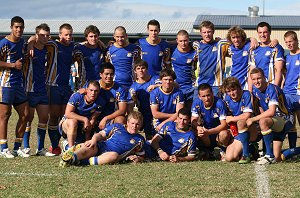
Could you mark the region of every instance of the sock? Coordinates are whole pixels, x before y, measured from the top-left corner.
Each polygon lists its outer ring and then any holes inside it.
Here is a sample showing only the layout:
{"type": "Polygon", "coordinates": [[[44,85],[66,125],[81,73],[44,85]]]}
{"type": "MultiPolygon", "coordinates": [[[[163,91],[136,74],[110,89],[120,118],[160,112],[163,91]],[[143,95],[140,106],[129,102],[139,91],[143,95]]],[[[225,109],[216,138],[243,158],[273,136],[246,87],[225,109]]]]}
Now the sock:
{"type": "Polygon", "coordinates": [[[46,131],[46,126],[48,125],[41,123],[38,124],[37,133],[37,140],[38,140],[37,144],[37,148],[39,151],[43,149],[44,148],[44,144],[46,131]]]}
{"type": "Polygon", "coordinates": [[[263,135],[263,139],[265,144],[266,150],[266,154],[264,155],[271,156],[269,157],[274,158],[273,148],[272,144],[273,146],[273,134],[271,129],[270,129],[266,131],[261,131],[262,135],[263,135]]]}
{"type": "Polygon", "coordinates": [[[57,134],[58,132],[59,134],[58,130],[58,126],[48,125],[48,132],[51,143],[53,149],[58,147],[59,142],[57,134]]]}
{"type": "Polygon", "coordinates": [[[7,139],[0,139],[0,147],[2,153],[4,149],[8,149],[7,139]]]}
{"type": "Polygon", "coordinates": [[[249,132],[247,130],[249,129],[243,129],[245,130],[240,130],[239,133],[239,139],[241,142],[243,147],[242,150],[242,156],[247,157],[249,157],[250,156],[249,151],[249,132]]]}
{"type": "Polygon", "coordinates": [[[92,165],[98,165],[98,157],[93,157],[89,158],[89,164],[92,165]]]}
{"type": "Polygon", "coordinates": [[[25,148],[30,148],[29,142],[30,138],[31,128],[30,123],[27,123],[27,124],[23,138],[24,149],[25,148]]]}
{"type": "Polygon", "coordinates": [[[289,131],[288,134],[289,148],[295,148],[296,147],[297,139],[297,131],[289,131]]]}
{"type": "Polygon", "coordinates": [[[73,154],[73,159],[72,164],[76,164],[78,162],[78,158],[76,154],[74,152],[73,154]]]}
{"type": "Polygon", "coordinates": [[[17,150],[21,147],[23,139],[24,138],[15,138],[14,146],[13,150],[17,150]]]}
{"type": "Polygon", "coordinates": [[[297,148],[287,149],[286,150],[282,152],[282,160],[287,160],[291,158],[296,155],[300,154],[300,147],[295,147],[297,148]]]}

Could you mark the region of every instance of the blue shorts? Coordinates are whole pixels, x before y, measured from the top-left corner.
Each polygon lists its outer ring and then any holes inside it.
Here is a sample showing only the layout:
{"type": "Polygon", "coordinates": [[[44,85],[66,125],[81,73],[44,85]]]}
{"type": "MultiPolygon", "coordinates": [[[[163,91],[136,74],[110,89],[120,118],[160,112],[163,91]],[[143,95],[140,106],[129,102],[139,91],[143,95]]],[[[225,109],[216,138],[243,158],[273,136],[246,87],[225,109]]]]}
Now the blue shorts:
{"type": "Polygon", "coordinates": [[[23,87],[0,87],[0,103],[17,106],[27,101],[27,97],[25,91],[23,87]]]}
{"type": "Polygon", "coordinates": [[[184,100],[186,104],[188,101],[191,101],[192,103],[194,95],[194,91],[188,93],[184,93],[184,100]]]}
{"type": "Polygon", "coordinates": [[[47,105],[49,104],[48,97],[46,92],[43,93],[29,92],[27,94],[29,106],[34,108],[38,105],[47,105]]]}
{"type": "Polygon", "coordinates": [[[300,110],[300,102],[299,104],[300,99],[300,95],[285,94],[286,100],[288,104],[292,109],[290,109],[294,112],[300,110]]]}
{"type": "Polygon", "coordinates": [[[66,86],[50,86],[50,104],[53,105],[65,105],[67,104],[69,99],[73,92],[72,91],[70,86],[68,85],[64,85],[66,86]]]}

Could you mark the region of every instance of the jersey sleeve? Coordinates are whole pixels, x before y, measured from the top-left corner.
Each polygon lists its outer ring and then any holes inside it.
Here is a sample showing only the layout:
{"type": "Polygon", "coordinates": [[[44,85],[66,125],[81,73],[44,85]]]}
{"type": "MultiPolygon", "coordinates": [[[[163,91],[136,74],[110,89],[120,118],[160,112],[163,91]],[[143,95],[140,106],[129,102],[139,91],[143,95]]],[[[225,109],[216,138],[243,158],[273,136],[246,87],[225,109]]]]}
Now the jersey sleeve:
{"type": "Polygon", "coordinates": [[[281,45],[278,45],[274,48],[276,48],[275,58],[274,56],[275,60],[276,61],[284,61],[285,60],[284,57],[284,50],[281,45]]]}
{"type": "Polygon", "coordinates": [[[116,98],[118,102],[128,102],[128,90],[120,86],[120,87],[116,93],[116,98]]]}
{"type": "Polygon", "coordinates": [[[278,101],[278,94],[276,88],[275,90],[275,86],[270,86],[269,84],[268,92],[269,98],[270,96],[268,106],[274,105],[278,106],[279,102],[278,101]]]}
{"type": "Polygon", "coordinates": [[[249,91],[245,91],[243,99],[244,101],[244,106],[243,113],[251,113],[253,112],[253,108],[251,100],[251,93],[249,91]]]}
{"type": "Polygon", "coordinates": [[[217,105],[218,110],[219,108],[219,120],[222,121],[220,120],[225,120],[227,115],[227,108],[223,100],[219,99],[221,100],[218,100],[217,105]]]}
{"type": "Polygon", "coordinates": [[[198,109],[199,107],[199,103],[197,98],[196,100],[194,100],[192,104],[191,111],[193,117],[199,117],[198,109]]]}
{"type": "Polygon", "coordinates": [[[151,92],[150,93],[150,105],[159,105],[159,99],[157,93],[157,89],[159,88],[157,88],[151,92]]]}
{"type": "Polygon", "coordinates": [[[80,93],[76,92],[77,93],[72,94],[68,102],[68,104],[73,106],[76,107],[77,106],[77,102],[81,101],[80,100],[80,95],[81,97],[80,93]]]}
{"type": "Polygon", "coordinates": [[[184,96],[181,90],[178,90],[178,94],[176,98],[177,104],[179,103],[180,104],[184,104],[184,96]]]}
{"type": "Polygon", "coordinates": [[[189,156],[195,156],[196,154],[196,138],[194,134],[195,133],[191,133],[191,135],[188,141],[189,141],[188,143],[188,147],[187,152],[189,156]]]}

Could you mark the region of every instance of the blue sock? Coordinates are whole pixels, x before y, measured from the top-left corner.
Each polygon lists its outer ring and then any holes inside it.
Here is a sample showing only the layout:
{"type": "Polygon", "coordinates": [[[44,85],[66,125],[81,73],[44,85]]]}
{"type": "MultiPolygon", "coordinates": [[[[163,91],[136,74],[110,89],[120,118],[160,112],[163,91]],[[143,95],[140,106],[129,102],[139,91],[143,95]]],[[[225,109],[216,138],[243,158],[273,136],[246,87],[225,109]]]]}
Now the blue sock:
{"type": "Polygon", "coordinates": [[[74,152],[73,156],[73,160],[72,164],[76,164],[78,162],[78,158],[76,154],[74,152]]]}
{"type": "Polygon", "coordinates": [[[30,138],[31,128],[30,124],[27,123],[27,124],[23,138],[24,149],[25,148],[30,148],[29,142],[30,138]]]}
{"type": "Polygon", "coordinates": [[[261,131],[262,135],[263,135],[263,139],[265,143],[266,150],[266,154],[264,155],[267,155],[271,157],[272,158],[274,158],[273,148],[272,144],[273,146],[273,134],[271,129],[270,129],[266,131],[261,131]]]}
{"type": "Polygon", "coordinates": [[[7,139],[0,139],[0,147],[2,153],[4,149],[8,149],[7,139]]]}
{"type": "Polygon", "coordinates": [[[242,156],[247,157],[249,157],[250,156],[249,151],[249,132],[247,131],[243,131],[245,132],[239,132],[239,139],[241,142],[243,147],[242,150],[242,156]]]}
{"type": "Polygon", "coordinates": [[[21,147],[23,139],[24,138],[15,138],[14,146],[13,150],[17,150],[21,147]]]}
{"type": "Polygon", "coordinates": [[[283,158],[283,160],[286,160],[291,158],[296,155],[300,154],[300,147],[295,147],[297,148],[288,149],[282,152],[283,158]]]}
{"type": "Polygon", "coordinates": [[[98,157],[93,157],[89,158],[89,164],[92,165],[98,165],[98,157]]]}
{"type": "Polygon", "coordinates": [[[60,132],[58,132],[58,127],[56,126],[48,125],[48,132],[52,147],[53,148],[57,148],[59,143],[58,136],[56,135],[60,132]]]}
{"type": "Polygon", "coordinates": [[[297,132],[295,131],[289,131],[288,134],[289,148],[295,148],[296,147],[297,139],[297,132]]]}
{"type": "Polygon", "coordinates": [[[44,144],[46,131],[46,124],[42,124],[40,123],[38,124],[37,133],[37,137],[38,141],[37,146],[38,148],[36,149],[41,150],[44,148],[44,144]]]}

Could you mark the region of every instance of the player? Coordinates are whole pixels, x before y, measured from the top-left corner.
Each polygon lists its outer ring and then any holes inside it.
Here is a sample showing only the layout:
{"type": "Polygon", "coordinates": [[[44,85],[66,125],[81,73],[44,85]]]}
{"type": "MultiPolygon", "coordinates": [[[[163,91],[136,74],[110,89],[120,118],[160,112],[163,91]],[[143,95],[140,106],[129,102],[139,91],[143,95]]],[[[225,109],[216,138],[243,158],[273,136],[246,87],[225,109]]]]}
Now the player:
{"type": "Polygon", "coordinates": [[[249,142],[251,138],[252,141],[256,140],[257,136],[256,130],[254,127],[248,128],[246,124],[246,120],[252,116],[253,108],[251,100],[251,94],[248,90],[243,90],[241,85],[238,79],[234,77],[227,77],[223,82],[222,89],[223,93],[226,93],[225,100],[225,104],[226,102],[230,115],[226,115],[226,124],[237,127],[233,129],[232,128],[231,132],[234,138],[232,143],[227,147],[226,152],[226,161],[239,161],[239,164],[250,163],[249,142]]]}
{"type": "Polygon", "coordinates": [[[192,124],[197,134],[199,141],[200,150],[208,150],[212,151],[216,146],[220,146],[225,147],[229,145],[231,135],[229,131],[227,126],[226,119],[227,111],[225,103],[218,97],[214,96],[212,88],[209,84],[205,83],[198,86],[198,97],[193,101],[192,108],[191,113],[192,111],[192,119],[191,117],[192,124]]]}
{"type": "Polygon", "coordinates": [[[109,47],[107,55],[107,61],[111,62],[114,65],[115,69],[115,76],[114,80],[121,85],[127,87],[125,88],[129,88],[133,82],[133,73],[132,75],[133,67],[133,63],[137,56],[137,46],[133,44],[130,44],[127,37],[126,29],[122,26],[119,26],[115,28],[114,34],[114,38],[116,42],[114,42],[112,46],[109,47]]]}
{"type": "Polygon", "coordinates": [[[74,54],[74,58],[75,60],[78,64],[78,70],[79,68],[78,74],[80,78],[80,85],[78,86],[83,87],[88,82],[91,80],[100,80],[100,76],[99,75],[100,71],[100,67],[103,61],[104,61],[105,49],[100,47],[99,42],[100,33],[99,29],[95,26],[94,25],[90,25],[88,26],[87,26],[84,32],[84,37],[85,35],[86,42],[79,44],[75,46],[74,54]]]}
{"type": "Polygon", "coordinates": [[[177,47],[173,53],[171,59],[172,66],[177,78],[176,77],[176,82],[180,85],[179,89],[183,92],[185,101],[185,106],[190,109],[193,101],[193,96],[194,90],[193,86],[195,82],[195,70],[197,62],[197,55],[196,51],[192,48],[190,47],[189,42],[189,36],[186,30],[180,30],[177,34],[177,47]]]}
{"type": "Polygon", "coordinates": [[[157,153],[161,160],[165,161],[169,161],[173,163],[187,161],[191,161],[195,160],[196,150],[196,137],[193,131],[190,127],[190,123],[191,117],[190,109],[183,108],[178,111],[176,121],[167,122],[153,138],[150,145],[154,148],[154,153],[157,153]]]}
{"type": "Polygon", "coordinates": [[[89,164],[93,165],[114,164],[127,159],[134,162],[138,162],[143,161],[144,155],[144,137],[138,134],[139,130],[142,125],[142,116],[140,112],[134,112],[129,113],[127,121],[127,125],[125,126],[121,124],[113,124],[109,126],[103,130],[93,136],[91,140],[87,141],[81,145],[80,149],[79,149],[74,152],[71,148],[62,155],[62,159],[60,165],[64,166],[67,164],[78,164],[80,160],[89,159],[89,164]]]}
{"type": "MultiPolygon", "coordinates": [[[[294,31],[287,31],[284,35],[285,44],[290,51],[285,57],[286,61],[286,70],[285,79],[283,87],[283,91],[286,97],[288,103],[291,107],[293,112],[296,117],[297,115],[298,123],[300,123],[300,106],[299,102],[300,98],[300,75],[299,77],[300,71],[300,52],[297,35],[294,31]]],[[[296,147],[297,137],[297,131],[295,126],[288,132],[289,144],[290,148],[294,148],[296,147]]]]}
{"type": "Polygon", "coordinates": [[[39,118],[37,130],[37,138],[38,136],[36,155],[41,156],[45,156],[50,157],[55,155],[47,151],[44,147],[45,136],[47,127],[48,119],[48,114],[49,110],[48,105],[48,98],[45,81],[46,83],[47,50],[46,45],[50,37],[50,29],[48,25],[43,23],[36,27],[36,32],[34,46],[34,56],[32,57],[28,54],[26,57],[24,67],[23,67],[25,75],[25,90],[27,94],[29,105],[29,118],[23,140],[24,144],[24,150],[23,150],[26,154],[30,154],[30,147],[29,143],[31,128],[31,123],[34,117],[35,110],[36,110],[39,118]]]}
{"type": "Polygon", "coordinates": [[[106,103],[103,98],[99,95],[100,89],[100,85],[98,81],[90,80],[88,83],[85,94],[81,94],[77,92],[72,95],[67,105],[64,117],[62,119],[59,124],[59,128],[60,132],[65,139],[67,137],[68,147],[71,147],[75,144],[82,143],[91,138],[91,131],[96,123],[96,119],[100,114],[102,109],[106,103]]]}
{"type": "Polygon", "coordinates": [[[160,27],[160,23],[156,20],[154,19],[149,21],[147,25],[148,37],[146,38],[142,38],[138,40],[139,51],[139,55],[141,59],[145,60],[148,64],[149,68],[149,72],[150,76],[159,75],[160,71],[165,68],[170,68],[170,48],[168,43],[160,38],[159,37],[160,27]]]}
{"type": "Polygon", "coordinates": [[[178,110],[184,107],[184,100],[183,93],[178,89],[174,87],[174,81],[176,78],[175,72],[173,70],[169,69],[163,69],[160,73],[160,77],[162,84],[162,86],[155,89],[150,93],[150,98],[151,110],[153,117],[153,125],[156,130],[159,131],[164,124],[169,121],[173,121],[176,119],[178,110]]]}
{"type": "Polygon", "coordinates": [[[282,72],[284,65],[284,51],[281,45],[277,44],[276,47],[271,47],[274,45],[269,45],[272,43],[270,38],[271,32],[271,27],[268,23],[264,22],[260,22],[257,26],[257,31],[260,42],[260,43],[259,47],[254,50],[253,51],[251,55],[251,65],[257,67],[261,68],[264,72],[264,74],[267,78],[267,82],[272,83],[278,86],[281,86],[282,78],[282,72]]]}
{"type": "Polygon", "coordinates": [[[24,40],[22,37],[24,29],[24,21],[20,16],[16,16],[11,19],[11,33],[0,41],[0,86],[1,90],[0,107],[0,147],[1,151],[0,153],[1,157],[8,158],[12,158],[16,156],[29,157],[29,155],[25,153],[20,149],[22,142],[27,121],[28,122],[29,108],[26,95],[24,90],[23,81],[23,72],[22,72],[24,56],[24,40]],[[12,153],[8,149],[7,137],[7,133],[8,121],[11,115],[12,105],[18,114],[18,120],[15,132],[16,136],[12,153]]]}
{"type": "Polygon", "coordinates": [[[148,65],[146,61],[140,59],[135,61],[134,66],[134,72],[136,77],[137,77],[136,81],[132,84],[129,90],[130,95],[135,104],[140,112],[142,113],[143,117],[143,124],[142,129],[143,129],[146,136],[147,141],[148,140],[152,139],[154,131],[154,129],[152,123],[153,117],[151,112],[150,103],[150,92],[155,88],[162,85],[160,81],[159,76],[150,76],[148,72],[148,65]]]}
{"type": "Polygon", "coordinates": [[[261,108],[261,112],[260,114],[250,118],[248,118],[246,122],[248,127],[252,125],[252,123],[258,121],[266,148],[266,154],[261,158],[259,158],[257,164],[263,165],[264,164],[271,164],[277,161],[281,161],[281,152],[282,144],[284,140],[286,132],[291,127],[292,123],[290,115],[290,109],[286,102],[285,97],[281,89],[277,86],[273,84],[267,82],[264,75],[264,71],[260,68],[255,68],[250,71],[250,76],[254,86],[253,89],[253,95],[259,100],[259,104],[261,108]]]}

